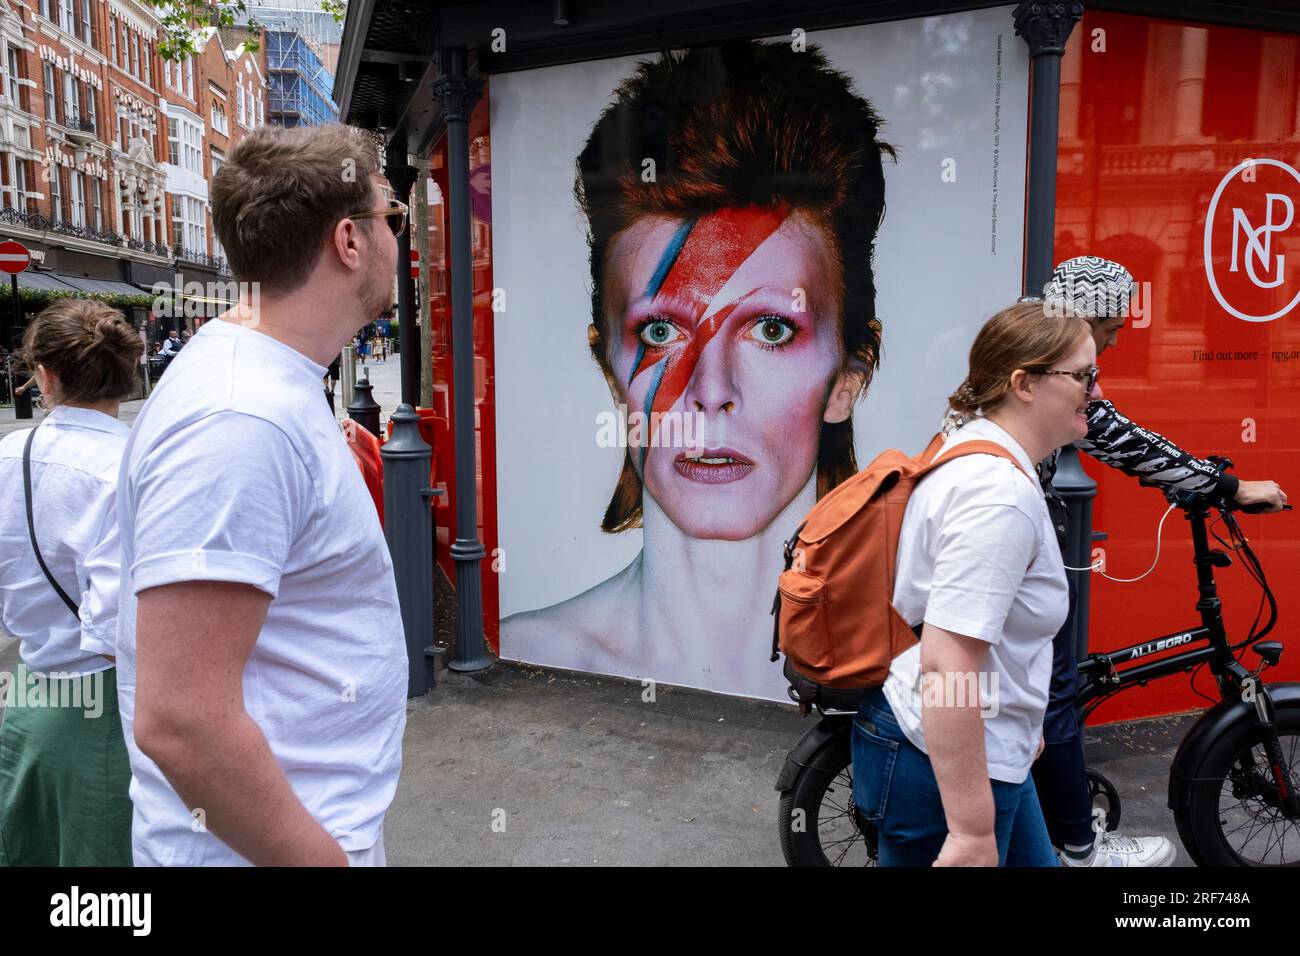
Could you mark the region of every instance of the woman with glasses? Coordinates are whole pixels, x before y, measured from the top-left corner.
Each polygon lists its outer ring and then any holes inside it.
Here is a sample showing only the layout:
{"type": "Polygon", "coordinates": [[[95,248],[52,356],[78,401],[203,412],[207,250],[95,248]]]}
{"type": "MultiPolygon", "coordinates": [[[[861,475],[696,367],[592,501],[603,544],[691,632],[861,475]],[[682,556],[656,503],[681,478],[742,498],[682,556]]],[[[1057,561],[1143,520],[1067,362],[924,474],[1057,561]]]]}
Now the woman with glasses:
{"type": "Polygon", "coordinates": [[[1061,556],[1034,465],[1060,446],[1087,434],[1086,409],[1096,381],[1095,346],[1084,321],[1071,317],[1046,317],[1041,304],[1017,304],[998,313],[979,331],[970,353],[969,374],[948,401],[966,423],[949,431],[940,453],[967,440],[986,440],[1004,447],[1011,458],[979,454],[955,460],[922,479],[908,500],[899,536],[893,605],[910,625],[922,624],[921,643],[895,658],[884,686],[866,692],[851,733],[856,808],[878,827],[881,866],[973,865],[1057,866],[1029,769],[1040,750],[1052,659],[1052,640],[1068,614],[1068,591],[1061,556]]]}

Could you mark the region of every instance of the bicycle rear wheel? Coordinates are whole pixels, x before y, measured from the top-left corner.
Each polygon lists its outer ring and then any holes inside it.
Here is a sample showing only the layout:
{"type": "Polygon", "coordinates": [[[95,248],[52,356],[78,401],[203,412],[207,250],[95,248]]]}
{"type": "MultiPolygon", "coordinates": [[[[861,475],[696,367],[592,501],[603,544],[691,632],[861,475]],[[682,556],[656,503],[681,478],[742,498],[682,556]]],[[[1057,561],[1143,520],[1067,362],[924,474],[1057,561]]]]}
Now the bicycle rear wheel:
{"type": "Polygon", "coordinates": [[[853,803],[851,755],[848,734],[840,734],[830,740],[803,766],[790,789],[781,794],[778,823],[782,850],[788,866],[876,866],[877,847],[874,827],[858,815],[853,803]]]}
{"type": "MultiPolygon", "coordinates": [[[[1300,866],[1300,820],[1288,820],[1281,812],[1278,784],[1265,756],[1257,728],[1244,720],[1225,733],[1209,752],[1199,771],[1188,805],[1174,814],[1180,838],[1192,859],[1200,866],[1300,866]]],[[[1294,789],[1300,784],[1300,706],[1279,706],[1275,720],[1283,761],[1282,771],[1287,785],[1294,789]]]]}

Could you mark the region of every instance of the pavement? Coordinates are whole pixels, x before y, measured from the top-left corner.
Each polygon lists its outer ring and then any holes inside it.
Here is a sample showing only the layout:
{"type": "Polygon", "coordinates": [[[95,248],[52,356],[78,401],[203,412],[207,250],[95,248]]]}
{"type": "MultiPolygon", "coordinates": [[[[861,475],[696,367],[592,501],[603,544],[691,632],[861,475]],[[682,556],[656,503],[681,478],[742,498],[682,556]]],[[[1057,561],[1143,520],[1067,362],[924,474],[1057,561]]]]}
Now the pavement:
{"type": "MultiPolygon", "coordinates": [[[[650,703],[640,683],[498,661],[489,671],[473,676],[441,671],[436,688],[409,703],[402,776],[384,827],[389,865],[634,865],[783,866],[777,834],[778,794],[773,788],[786,754],[815,718],[802,718],[792,706],[659,685],[650,703]]],[[[1177,865],[1190,865],[1164,803],[1169,762],[1191,718],[1184,716],[1110,724],[1087,731],[1088,760],[1114,782],[1123,797],[1122,832],[1134,835],[1165,835],[1180,849],[1177,865]]],[[[0,634],[0,670],[12,673],[18,662],[17,641],[0,634]]]]}
{"type": "MultiPolygon", "coordinates": [[[[815,720],[800,716],[792,706],[659,685],[653,702],[644,700],[641,683],[497,661],[489,671],[473,676],[441,671],[438,684],[426,697],[409,702],[402,777],[384,828],[389,865],[783,865],[777,835],[778,794],[773,787],[788,751],[815,720]]],[[[1088,762],[1113,780],[1123,797],[1122,833],[1167,836],[1179,847],[1178,865],[1189,865],[1165,802],[1169,763],[1192,718],[1185,715],[1111,724],[1087,730],[1088,762]]],[[[392,358],[365,366],[384,418],[397,406],[400,393],[399,362],[392,358]]],[[[18,661],[18,642],[0,632],[0,670],[12,673],[18,661]]],[[[32,423],[14,421],[12,408],[0,408],[0,435],[32,423]]],[[[124,402],[119,418],[132,423],[143,402],[124,402]]],[[[445,587],[437,603],[441,619],[455,603],[445,587]]]]}

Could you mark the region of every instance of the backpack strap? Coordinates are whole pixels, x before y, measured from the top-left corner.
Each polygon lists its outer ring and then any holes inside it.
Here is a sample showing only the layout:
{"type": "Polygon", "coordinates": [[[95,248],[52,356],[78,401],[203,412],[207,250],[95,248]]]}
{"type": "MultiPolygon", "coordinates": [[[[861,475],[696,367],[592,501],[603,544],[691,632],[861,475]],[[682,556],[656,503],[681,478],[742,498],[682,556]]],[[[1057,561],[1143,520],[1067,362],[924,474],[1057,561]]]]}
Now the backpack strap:
{"type": "Polygon", "coordinates": [[[977,439],[961,443],[936,459],[930,460],[914,473],[914,477],[918,479],[934,468],[959,458],[975,454],[985,454],[1003,458],[1012,462],[1015,467],[1038,487],[1037,479],[1026,471],[1014,454],[1000,444],[987,440],[977,439]]]}
{"type": "Polygon", "coordinates": [[[33,488],[31,474],[31,449],[38,426],[31,429],[24,445],[23,458],[23,476],[27,523],[31,545],[39,565],[47,580],[63,602],[75,616],[80,617],[78,607],[54,578],[44,560],[38,545],[34,526],[33,503],[33,488]]]}

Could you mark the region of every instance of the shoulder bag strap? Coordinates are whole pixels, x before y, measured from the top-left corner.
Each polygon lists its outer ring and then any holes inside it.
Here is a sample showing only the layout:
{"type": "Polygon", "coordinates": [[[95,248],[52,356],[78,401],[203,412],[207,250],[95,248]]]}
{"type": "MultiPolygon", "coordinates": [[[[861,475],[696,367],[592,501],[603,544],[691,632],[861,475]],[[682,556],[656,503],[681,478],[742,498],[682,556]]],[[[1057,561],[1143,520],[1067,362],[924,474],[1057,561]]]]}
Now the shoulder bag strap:
{"type": "Polygon", "coordinates": [[[30,432],[24,446],[23,457],[23,474],[27,524],[32,547],[39,565],[47,580],[71,612],[79,618],[79,609],[52,575],[43,558],[37,542],[34,524],[33,509],[33,489],[31,475],[31,448],[37,429],[35,426],[30,432]]]}

